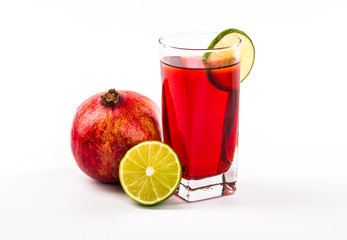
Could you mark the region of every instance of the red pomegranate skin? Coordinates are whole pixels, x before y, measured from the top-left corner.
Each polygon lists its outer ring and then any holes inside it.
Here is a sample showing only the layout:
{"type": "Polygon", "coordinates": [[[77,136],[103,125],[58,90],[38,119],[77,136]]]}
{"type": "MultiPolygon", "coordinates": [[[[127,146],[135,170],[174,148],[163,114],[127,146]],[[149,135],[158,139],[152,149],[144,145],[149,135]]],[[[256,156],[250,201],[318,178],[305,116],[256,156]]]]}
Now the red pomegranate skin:
{"type": "Polygon", "coordinates": [[[161,141],[161,135],[160,114],[158,106],[150,99],[136,92],[119,90],[120,101],[113,107],[105,106],[101,104],[101,98],[99,98],[107,92],[97,94],[87,99],[79,106],[73,119],[73,123],[71,133],[71,146],[73,155],[77,164],[82,171],[90,177],[99,181],[109,183],[119,183],[119,165],[120,161],[127,151],[132,147],[143,141],[152,140],[161,141]]]}

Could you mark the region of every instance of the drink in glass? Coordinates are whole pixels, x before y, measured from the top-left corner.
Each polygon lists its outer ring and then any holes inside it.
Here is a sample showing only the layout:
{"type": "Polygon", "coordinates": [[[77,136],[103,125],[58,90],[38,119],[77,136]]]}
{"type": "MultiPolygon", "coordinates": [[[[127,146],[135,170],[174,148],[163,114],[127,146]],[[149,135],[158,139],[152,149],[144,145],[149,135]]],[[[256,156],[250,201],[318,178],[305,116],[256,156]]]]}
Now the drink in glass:
{"type": "Polygon", "coordinates": [[[204,49],[213,38],[214,33],[182,33],[170,35],[159,40],[160,45],[162,84],[162,116],[164,141],[174,149],[180,159],[182,167],[182,180],[177,192],[180,197],[189,201],[193,201],[216,197],[233,193],[236,189],[238,134],[240,75],[240,52],[241,40],[235,36],[232,45],[217,49],[204,49]],[[206,54],[210,54],[209,59],[203,59],[206,54]]]}

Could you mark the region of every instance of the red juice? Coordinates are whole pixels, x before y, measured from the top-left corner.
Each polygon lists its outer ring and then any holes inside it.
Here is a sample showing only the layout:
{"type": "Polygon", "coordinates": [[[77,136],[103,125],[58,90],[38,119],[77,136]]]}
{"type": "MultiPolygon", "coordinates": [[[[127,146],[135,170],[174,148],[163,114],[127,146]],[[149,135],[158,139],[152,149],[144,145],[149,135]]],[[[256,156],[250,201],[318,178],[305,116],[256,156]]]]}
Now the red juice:
{"type": "Polygon", "coordinates": [[[174,149],[178,156],[181,162],[183,172],[182,177],[189,180],[193,179],[196,180],[221,174],[228,170],[232,163],[238,140],[239,89],[240,87],[240,64],[236,63],[228,66],[218,67],[209,66],[203,63],[201,57],[168,57],[161,61],[162,83],[162,109],[164,141],[174,149]]]}

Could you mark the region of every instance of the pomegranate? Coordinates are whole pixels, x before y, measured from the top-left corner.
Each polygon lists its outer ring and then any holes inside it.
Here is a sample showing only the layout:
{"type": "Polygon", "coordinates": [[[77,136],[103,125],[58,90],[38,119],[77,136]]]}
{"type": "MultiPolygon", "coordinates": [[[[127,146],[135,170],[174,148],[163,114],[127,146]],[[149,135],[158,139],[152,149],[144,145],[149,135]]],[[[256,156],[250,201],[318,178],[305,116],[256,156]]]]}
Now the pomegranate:
{"type": "Polygon", "coordinates": [[[82,171],[90,177],[97,180],[108,183],[119,183],[119,178],[118,174],[120,161],[125,154],[130,148],[143,141],[150,140],[156,140],[161,141],[160,120],[159,109],[155,103],[150,99],[140,94],[130,91],[117,91],[111,88],[108,92],[100,93],[93,96],[85,100],[77,109],[73,122],[71,133],[71,146],[73,155],[77,164],[82,171]]]}

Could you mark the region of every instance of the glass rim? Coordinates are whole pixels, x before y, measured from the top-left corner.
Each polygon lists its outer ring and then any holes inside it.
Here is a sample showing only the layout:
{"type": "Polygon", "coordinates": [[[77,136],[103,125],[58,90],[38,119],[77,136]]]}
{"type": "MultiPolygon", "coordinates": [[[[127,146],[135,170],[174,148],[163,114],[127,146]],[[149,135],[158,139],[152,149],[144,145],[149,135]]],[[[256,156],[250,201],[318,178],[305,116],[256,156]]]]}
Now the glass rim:
{"type": "MultiPolygon", "coordinates": [[[[239,47],[242,43],[242,42],[241,38],[235,35],[235,36],[239,41],[238,43],[225,47],[209,49],[207,48],[188,48],[173,46],[173,44],[168,44],[164,43],[164,40],[167,38],[173,37],[181,35],[189,35],[208,34],[215,34],[216,37],[219,33],[217,32],[197,31],[196,32],[192,31],[190,32],[178,32],[166,35],[162,37],[160,37],[158,41],[160,46],[164,48],[168,48],[180,50],[197,51],[207,51],[212,52],[224,50],[233,49],[239,47]]],[[[212,38],[211,41],[213,40],[212,38]]]]}

